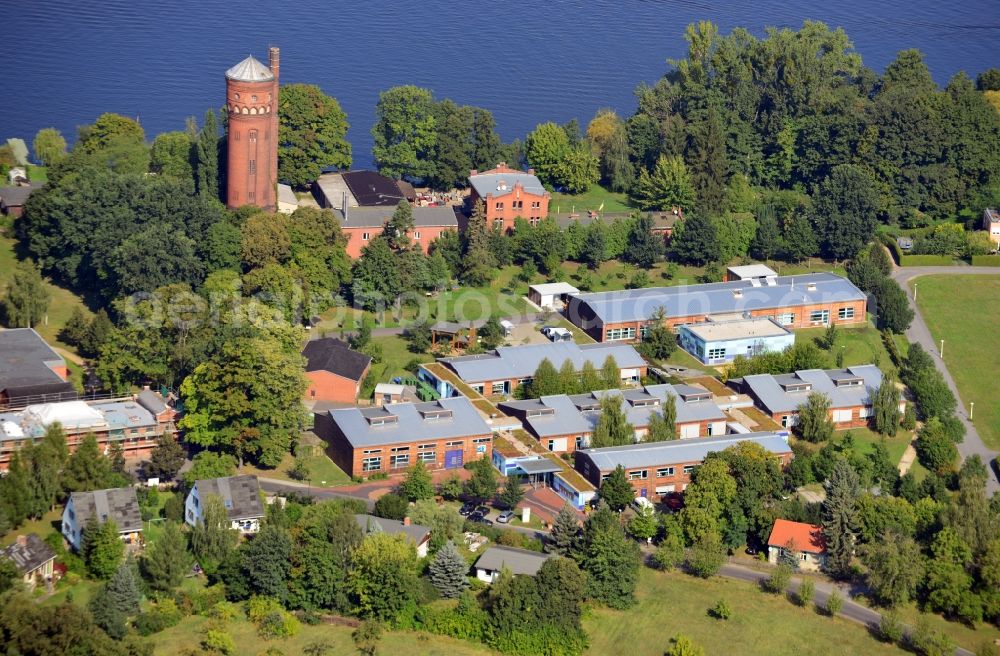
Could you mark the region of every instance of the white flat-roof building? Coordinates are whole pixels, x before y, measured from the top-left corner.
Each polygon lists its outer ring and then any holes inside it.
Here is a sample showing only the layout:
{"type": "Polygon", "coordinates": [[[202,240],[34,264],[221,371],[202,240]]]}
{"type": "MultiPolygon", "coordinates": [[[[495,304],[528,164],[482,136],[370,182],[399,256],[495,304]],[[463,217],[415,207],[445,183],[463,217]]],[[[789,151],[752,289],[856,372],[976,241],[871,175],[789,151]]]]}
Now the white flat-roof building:
{"type": "Polygon", "coordinates": [[[751,265],[733,266],[727,268],[726,281],[749,280],[765,281],[769,278],[775,278],[779,275],[770,268],[761,264],[753,264],[751,265]]]}
{"type": "Polygon", "coordinates": [[[546,283],[529,285],[529,300],[541,308],[558,309],[568,296],[578,294],[580,290],[567,283],[561,282],[555,283],[546,283]]]}
{"type": "Polygon", "coordinates": [[[681,325],[677,327],[680,346],[704,364],[712,365],[730,362],[738,355],[749,356],[768,351],[781,351],[793,345],[795,340],[794,333],[767,317],[750,318],[681,325]]]}

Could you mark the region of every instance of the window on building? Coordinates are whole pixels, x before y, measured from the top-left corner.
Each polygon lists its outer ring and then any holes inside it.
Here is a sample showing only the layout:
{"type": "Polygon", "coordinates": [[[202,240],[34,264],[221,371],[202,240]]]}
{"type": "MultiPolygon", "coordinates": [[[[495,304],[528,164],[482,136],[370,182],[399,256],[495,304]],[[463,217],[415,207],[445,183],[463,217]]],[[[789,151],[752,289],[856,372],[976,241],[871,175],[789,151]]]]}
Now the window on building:
{"type": "Polygon", "coordinates": [[[422,461],[426,463],[432,463],[436,462],[436,451],[424,451],[419,453],[418,458],[422,461]]]}
{"type": "Polygon", "coordinates": [[[427,449],[435,449],[437,444],[433,443],[429,443],[427,444],[422,444],[417,446],[417,448],[422,450],[427,449]]]}
{"type": "Polygon", "coordinates": [[[493,227],[497,229],[502,229],[503,227],[503,220],[501,219],[495,219],[493,222],[493,227]]]}
{"type": "Polygon", "coordinates": [[[477,393],[481,395],[483,393],[484,389],[483,384],[478,384],[480,385],[472,385],[471,388],[477,393]]]}
{"type": "Polygon", "coordinates": [[[381,470],[381,457],[370,457],[362,459],[362,471],[367,472],[372,471],[376,471],[381,470]]]}
{"type": "Polygon", "coordinates": [[[368,455],[377,454],[381,453],[381,449],[367,449],[363,451],[364,455],[368,455]]]}
{"type": "Polygon", "coordinates": [[[795,321],[795,317],[794,313],[784,313],[777,315],[777,322],[781,325],[792,325],[795,321]]]}
{"type": "Polygon", "coordinates": [[[605,331],[605,341],[610,341],[631,340],[635,338],[636,332],[635,327],[628,327],[626,328],[610,328],[605,331]]]}
{"type": "Polygon", "coordinates": [[[810,312],[809,319],[810,323],[818,323],[827,324],[829,321],[829,310],[824,309],[822,310],[814,310],[810,312]]]}
{"type": "Polygon", "coordinates": [[[251,191],[249,192],[248,193],[248,199],[251,203],[255,201],[255,192],[251,191]]]}
{"type": "Polygon", "coordinates": [[[540,222],[540,218],[536,216],[532,216],[529,220],[529,223],[533,226],[537,226],[540,222]]]}
{"type": "Polygon", "coordinates": [[[533,201],[531,204],[531,208],[534,209],[540,209],[540,202],[538,201],[533,201]]]}
{"type": "Polygon", "coordinates": [[[797,415],[781,415],[781,426],[787,428],[794,426],[797,422],[797,415]]]}
{"type": "Polygon", "coordinates": [[[477,438],[473,439],[473,444],[481,444],[490,443],[493,439],[489,437],[484,437],[482,438],[477,438]]]}
{"type": "Polygon", "coordinates": [[[255,143],[257,139],[257,132],[256,130],[252,130],[248,132],[249,140],[251,143],[255,143]]]}
{"type": "Polygon", "coordinates": [[[450,442],[446,442],[446,447],[460,447],[464,446],[462,441],[448,441],[450,442]]]}
{"type": "Polygon", "coordinates": [[[420,233],[419,231],[415,231],[413,234],[414,241],[415,240],[419,240],[420,238],[420,233]]]}
{"type": "Polygon", "coordinates": [[[687,474],[691,474],[694,468],[694,465],[688,465],[683,467],[683,473],[687,475],[687,474]]]}
{"type": "Polygon", "coordinates": [[[583,435],[575,437],[575,448],[578,449],[585,448],[585,439],[583,435]]]}
{"type": "Polygon", "coordinates": [[[505,382],[501,381],[502,382],[496,382],[492,383],[491,392],[494,396],[495,395],[505,394],[505,382]]]}
{"type": "Polygon", "coordinates": [[[503,211],[504,207],[504,203],[502,202],[496,202],[495,205],[495,210],[499,211],[503,211]]]}
{"type": "Polygon", "coordinates": [[[254,160],[250,160],[249,163],[249,173],[251,174],[255,174],[256,172],[256,161],[254,160]]]}
{"type": "Polygon", "coordinates": [[[631,480],[648,479],[648,470],[639,470],[635,471],[629,472],[629,479],[631,480]]]}
{"type": "Polygon", "coordinates": [[[600,478],[601,482],[602,483],[609,478],[610,474],[602,474],[600,478]]]}
{"type": "Polygon", "coordinates": [[[366,232],[363,232],[362,235],[362,240],[364,241],[368,241],[370,238],[370,233],[366,232]]]}
{"type": "Polygon", "coordinates": [[[854,319],[855,315],[855,307],[843,307],[838,309],[838,318],[841,320],[845,320],[854,319]]]}
{"type": "Polygon", "coordinates": [[[549,451],[554,451],[555,449],[555,445],[556,441],[553,439],[549,439],[547,442],[547,447],[549,451]]]}
{"type": "Polygon", "coordinates": [[[396,454],[390,456],[390,468],[395,469],[405,468],[409,466],[410,462],[410,458],[409,454],[396,454]]]}
{"type": "Polygon", "coordinates": [[[674,475],[674,467],[665,467],[657,469],[657,474],[656,474],[658,478],[669,477],[674,475]]]}
{"type": "Polygon", "coordinates": [[[715,348],[708,348],[707,355],[708,359],[715,359],[724,358],[726,355],[726,347],[717,347],[715,348]]]}

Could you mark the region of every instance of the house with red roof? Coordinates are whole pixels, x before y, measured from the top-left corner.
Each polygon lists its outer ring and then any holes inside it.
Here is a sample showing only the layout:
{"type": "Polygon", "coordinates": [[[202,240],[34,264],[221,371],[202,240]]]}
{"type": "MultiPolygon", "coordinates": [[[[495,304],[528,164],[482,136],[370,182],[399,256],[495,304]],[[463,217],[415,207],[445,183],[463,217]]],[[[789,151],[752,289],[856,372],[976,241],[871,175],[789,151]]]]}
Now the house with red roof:
{"type": "Polygon", "coordinates": [[[795,554],[799,569],[807,571],[816,571],[824,568],[826,557],[826,543],[821,526],[781,519],[776,519],[768,540],[768,561],[773,564],[778,564],[784,554],[791,553],[795,554]]]}

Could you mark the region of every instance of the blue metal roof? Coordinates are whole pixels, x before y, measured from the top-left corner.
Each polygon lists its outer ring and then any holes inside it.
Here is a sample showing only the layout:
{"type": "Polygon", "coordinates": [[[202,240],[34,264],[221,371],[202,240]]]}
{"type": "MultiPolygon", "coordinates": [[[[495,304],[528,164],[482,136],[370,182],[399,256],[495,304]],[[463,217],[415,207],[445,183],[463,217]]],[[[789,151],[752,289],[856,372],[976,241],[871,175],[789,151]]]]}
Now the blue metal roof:
{"type": "Polygon", "coordinates": [[[743,379],[743,383],[766,409],[772,413],[798,410],[812,392],[824,393],[830,400],[832,409],[872,405],[871,395],[882,383],[883,376],[881,371],[876,365],[860,365],[841,370],[804,370],[776,376],[768,374],[747,375],[743,379]],[[846,381],[850,379],[860,379],[862,384],[852,385],[837,385],[836,380],[846,381]],[[787,391],[784,387],[789,385],[793,388],[787,391]]]}
{"type": "Polygon", "coordinates": [[[452,397],[425,403],[401,403],[385,405],[380,408],[351,408],[330,410],[329,415],[354,447],[465,437],[491,434],[491,428],[466,397],[452,397]],[[368,417],[384,417],[390,419],[384,423],[371,423],[368,417]],[[450,415],[440,416],[441,411],[450,411],[450,415]]]}
{"type": "Polygon", "coordinates": [[[558,370],[566,359],[571,361],[577,371],[581,370],[585,362],[590,362],[599,370],[607,357],[612,355],[620,368],[639,368],[647,365],[642,357],[632,346],[613,344],[592,344],[580,345],[570,342],[558,342],[506,347],[499,347],[492,353],[441,359],[441,361],[454,371],[467,383],[528,378],[533,376],[539,364],[547,358],[558,370]]]}
{"type": "Polygon", "coordinates": [[[791,452],[786,437],[778,433],[768,432],[737,434],[718,437],[683,439],[665,442],[640,443],[632,445],[582,450],[601,472],[613,470],[620,464],[627,469],[661,466],[700,462],[711,452],[719,452],[743,442],[755,442],[774,454],[785,454],[791,452]]]}
{"type": "Polygon", "coordinates": [[[770,286],[749,280],[715,283],[580,294],[570,299],[570,317],[575,306],[588,305],[604,324],[612,323],[649,320],[657,309],[662,307],[667,318],[736,313],[813,304],[865,300],[865,294],[844,277],[825,272],[775,278],[775,284],[770,286]]]}

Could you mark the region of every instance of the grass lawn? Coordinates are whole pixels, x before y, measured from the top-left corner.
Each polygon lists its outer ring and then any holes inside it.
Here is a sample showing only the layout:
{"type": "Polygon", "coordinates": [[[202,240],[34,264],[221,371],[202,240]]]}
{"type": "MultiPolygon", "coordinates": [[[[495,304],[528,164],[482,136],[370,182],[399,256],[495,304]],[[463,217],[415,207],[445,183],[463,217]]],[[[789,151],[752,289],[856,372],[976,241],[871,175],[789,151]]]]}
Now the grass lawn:
{"type": "Polygon", "coordinates": [[[995,345],[997,327],[1000,323],[1000,306],[995,300],[1000,297],[1000,276],[956,276],[923,276],[909,284],[918,286],[917,301],[922,315],[936,341],[945,340],[945,362],[959,390],[966,412],[970,402],[974,403],[974,423],[985,444],[992,449],[1000,449],[1000,407],[989,383],[1000,369],[1000,352],[995,345]]]}
{"type": "Polygon", "coordinates": [[[863,453],[870,453],[876,444],[884,439],[891,461],[898,464],[906,448],[910,443],[912,436],[911,432],[900,429],[894,437],[886,438],[868,428],[855,428],[846,430],[835,431],[833,441],[839,443],[849,432],[853,437],[855,442],[863,453]]]}
{"type": "Polygon", "coordinates": [[[373,341],[382,347],[382,357],[381,362],[372,365],[366,381],[365,389],[373,389],[376,382],[390,382],[395,376],[413,376],[410,372],[406,370],[406,365],[415,359],[421,362],[432,362],[435,358],[430,354],[426,353],[420,354],[411,352],[408,348],[408,342],[400,336],[373,337],[373,341]]]}
{"type": "MultiPolygon", "coordinates": [[[[81,299],[70,291],[54,284],[47,279],[46,286],[50,293],[51,297],[48,309],[47,321],[35,327],[39,334],[51,345],[63,348],[75,353],[75,349],[61,342],[56,338],[59,332],[68,320],[74,309],[80,307],[88,317],[92,314],[81,299]]],[[[18,259],[15,253],[15,240],[3,234],[0,238],[0,294],[6,294],[7,286],[12,277],[18,259]]]]}
{"type": "Polygon", "coordinates": [[[19,527],[8,532],[0,538],[0,547],[5,547],[13,543],[18,535],[26,535],[30,533],[35,533],[44,539],[49,533],[57,533],[60,531],[63,508],[60,506],[44,514],[40,519],[34,520],[28,520],[19,527]]]}
{"type": "MultiPolygon", "coordinates": [[[[285,654],[302,654],[309,645],[319,642],[331,646],[330,654],[357,654],[351,635],[352,627],[321,624],[312,626],[303,624],[298,634],[290,638],[265,641],[257,636],[256,627],[247,620],[234,620],[223,624],[224,630],[232,636],[237,648],[235,653],[250,656],[264,653],[269,647],[273,647],[285,654]]],[[[390,631],[384,634],[378,645],[378,653],[399,656],[478,656],[492,653],[487,648],[471,643],[445,637],[415,632],[390,631]]],[[[184,653],[199,645],[207,625],[213,621],[203,617],[186,617],[180,624],[148,638],[154,646],[155,656],[171,656],[184,653]]]]}
{"type": "Polygon", "coordinates": [[[47,166],[28,165],[27,170],[29,180],[33,183],[42,183],[48,181],[47,174],[47,166]]]}
{"type": "Polygon", "coordinates": [[[603,205],[603,212],[630,212],[635,210],[630,204],[627,194],[613,192],[597,184],[593,184],[585,193],[578,194],[552,193],[549,203],[549,209],[552,214],[573,212],[583,213],[589,210],[596,210],[603,205]]]}
{"type": "MultiPolygon", "coordinates": [[[[352,480],[318,448],[314,447],[313,455],[306,457],[306,462],[310,472],[308,483],[314,486],[321,486],[328,487],[351,484],[352,480]]],[[[295,463],[295,457],[289,452],[275,469],[261,469],[248,463],[238,470],[240,474],[249,474],[261,477],[291,481],[305,484],[308,481],[296,481],[289,474],[295,463]]]]}
{"type": "Polygon", "coordinates": [[[662,574],[643,567],[640,574],[637,592],[638,605],[624,612],[602,608],[591,611],[583,623],[590,638],[589,654],[598,655],[627,653],[631,656],[661,656],[669,647],[671,637],[679,633],[687,636],[704,648],[706,654],[731,656],[786,655],[901,654],[900,650],[876,640],[861,626],[848,621],[819,615],[812,607],[800,608],[781,597],[765,593],[749,583],[719,578],[704,580],[675,572],[662,574]],[[724,599],[734,610],[731,619],[723,621],[709,617],[707,610],[724,599]]]}
{"type": "MultiPolygon", "coordinates": [[[[877,363],[883,371],[895,371],[895,367],[882,340],[880,332],[869,323],[862,326],[852,328],[838,327],[838,336],[836,345],[829,353],[829,366],[835,366],[836,353],[839,349],[844,349],[844,366],[850,366],[877,363]]],[[[826,328],[810,328],[795,330],[796,341],[800,343],[813,340],[825,333],[826,328]]]]}

